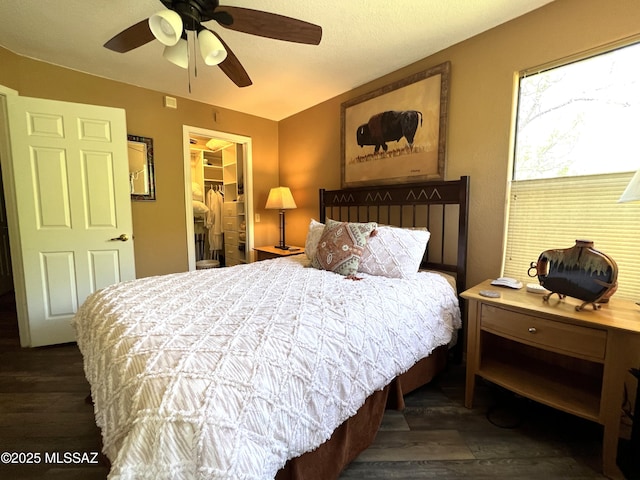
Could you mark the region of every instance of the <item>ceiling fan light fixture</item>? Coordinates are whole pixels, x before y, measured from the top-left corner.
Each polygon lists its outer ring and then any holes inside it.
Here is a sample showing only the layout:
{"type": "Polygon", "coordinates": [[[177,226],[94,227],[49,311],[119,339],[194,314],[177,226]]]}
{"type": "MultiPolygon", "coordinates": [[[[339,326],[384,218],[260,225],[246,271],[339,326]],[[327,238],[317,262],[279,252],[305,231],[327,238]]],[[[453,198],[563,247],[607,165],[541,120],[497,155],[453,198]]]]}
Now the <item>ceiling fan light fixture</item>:
{"type": "Polygon", "coordinates": [[[149,17],[149,28],[156,39],[166,46],[172,46],[177,44],[181,37],[183,29],[183,23],[179,14],[172,10],[163,10],[149,17]]]}
{"type": "Polygon", "coordinates": [[[227,52],[219,38],[210,31],[206,29],[204,29],[199,32],[198,37],[199,49],[205,64],[210,66],[217,65],[224,61],[227,56],[227,52]]]}
{"type": "Polygon", "coordinates": [[[181,38],[175,45],[171,46],[165,46],[163,53],[163,57],[167,60],[176,65],[184,69],[188,69],[188,44],[187,40],[181,38]]]}
{"type": "MultiPolygon", "coordinates": [[[[319,44],[322,37],[322,28],[317,25],[293,18],[265,11],[233,6],[221,6],[218,0],[160,0],[166,9],[129,27],[105,42],[104,47],[118,53],[124,53],[149,43],[156,39],[168,47],[176,45],[186,34],[187,38],[187,69],[197,77],[198,63],[195,51],[199,49],[205,65],[210,66],[218,65],[223,73],[240,88],[252,85],[251,79],[243,66],[232,50],[218,34],[204,26],[205,22],[214,21],[221,27],[238,32],[283,41],[313,45],[319,44]]],[[[178,53],[183,47],[175,50],[168,49],[163,55],[177,65],[184,66],[184,56],[178,53]]]]}

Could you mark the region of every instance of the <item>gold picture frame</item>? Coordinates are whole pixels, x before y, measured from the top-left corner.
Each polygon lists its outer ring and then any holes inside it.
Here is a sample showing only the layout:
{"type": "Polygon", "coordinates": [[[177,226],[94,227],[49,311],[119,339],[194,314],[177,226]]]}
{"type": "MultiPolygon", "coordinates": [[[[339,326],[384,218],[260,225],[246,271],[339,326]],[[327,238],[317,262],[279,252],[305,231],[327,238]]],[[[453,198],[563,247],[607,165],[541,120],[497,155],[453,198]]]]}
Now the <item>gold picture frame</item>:
{"type": "Polygon", "coordinates": [[[358,186],[409,183],[440,179],[444,179],[446,151],[446,133],[449,96],[450,62],[446,62],[345,102],[341,106],[341,188],[358,186]]]}

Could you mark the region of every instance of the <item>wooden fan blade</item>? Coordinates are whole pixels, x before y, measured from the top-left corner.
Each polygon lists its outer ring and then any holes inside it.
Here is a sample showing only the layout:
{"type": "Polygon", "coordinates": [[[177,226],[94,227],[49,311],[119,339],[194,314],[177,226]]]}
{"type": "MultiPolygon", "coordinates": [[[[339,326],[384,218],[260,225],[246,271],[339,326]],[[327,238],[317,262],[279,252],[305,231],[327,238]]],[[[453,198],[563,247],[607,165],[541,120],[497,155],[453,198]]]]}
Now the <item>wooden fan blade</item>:
{"type": "Polygon", "coordinates": [[[209,30],[220,40],[227,52],[227,56],[224,61],[218,65],[221,70],[239,87],[246,87],[252,85],[252,81],[244,68],[236,56],[223,39],[215,32],[209,30]]]}
{"type": "Polygon", "coordinates": [[[222,27],[241,32],[284,41],[315,45],[320,43],[322,36],[322,28],[317,25],[281,15],[241,7],[219,6],[215,11],[213,17],[222,27]]]}
{"type": "Polygon", "coordinates": [[[119,53],[124,53],[143,45],[155,39],[149,27],[148,18],[137,23],[126,29],[112,38],[104,44],[104,47],[119,53]]]}

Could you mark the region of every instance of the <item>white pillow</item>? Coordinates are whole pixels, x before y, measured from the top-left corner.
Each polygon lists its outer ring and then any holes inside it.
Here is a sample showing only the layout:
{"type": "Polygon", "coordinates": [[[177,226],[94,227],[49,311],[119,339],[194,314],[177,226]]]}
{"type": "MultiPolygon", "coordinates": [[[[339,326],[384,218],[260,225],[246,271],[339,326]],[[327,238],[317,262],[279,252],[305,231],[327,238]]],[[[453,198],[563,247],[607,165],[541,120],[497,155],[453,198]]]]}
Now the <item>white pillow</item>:
{"type": "Polygon", "coordinates": [[[417,273],[430,237],[430,232],[426,229],[409,229],[387,226],[379,226],[376,230],[375,234],[370,237],[363,252],[359,266],[358,271],[363,273],[394,278],[411,278],[417,273]]]}
{"type": "Polygon", "coordinates": [[[307,236],[305,243],[305,253],[309,260],[313,260],[316,252],[318,243],[323,232],[325,225],[315,220],[316,219],[311,219],[307,236]]]}
{"type": "Polygon", "coordinates": [[[194,214],[206,214],[210,210],[207,206],[207,205],[202,202],[195,200],[192,201],[193,206],[193,210],[194,214]]]}
{"type": "Polygon", "coordinates": [[[202,189],[200,185],[196,182],[192,182],[192,199],[198,201],[203,201],[204,199],[204,194],[202,189]]]}

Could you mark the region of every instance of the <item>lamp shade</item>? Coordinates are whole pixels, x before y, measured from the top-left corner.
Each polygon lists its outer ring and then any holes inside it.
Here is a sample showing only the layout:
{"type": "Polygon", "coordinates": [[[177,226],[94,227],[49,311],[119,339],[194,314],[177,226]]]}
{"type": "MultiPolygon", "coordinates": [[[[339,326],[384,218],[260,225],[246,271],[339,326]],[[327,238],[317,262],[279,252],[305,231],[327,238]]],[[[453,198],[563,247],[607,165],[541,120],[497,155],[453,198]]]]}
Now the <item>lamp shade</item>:
{"type": "Polygon", "coordinates": [[[277,209],[282,210],[289,209],[293,209],[297,208],[297,207],[290,190],[288,187],[273,187],[270,191],[265,207],[265,209],[277,209]]]}
{"type": "Polygon", "coordinates": [[[164,10],[152,15],[149,19],[149,28],[156,39],[166,46],[174,46],[180,39],[182,34],[183,26],[182,20],[179,14],[172,10],[164,10]]]}
{"type": "Polygon", "coordinates": [[[167,60],[184,69],[188,69],[188,44],[187,40],[181,38],[175,45],[171,46],[165,46],[163,53],[163,57],[167,60]]]}
{"type": "Polygon", "coordinates": [[[622,203],[636,201],[640,201],[640,170],[638,170],[632,178],[622,195],[618,201],[618,203],[622,203]]]}
{"type": "Polygon", "coordinates": [[[219,38],[210,31],[206,29],[204,29],[199,32],[198,37],[199,47],[201,55],[205,63],[210,66],[216,65],[225,60],[227,56],[227,52],[219,38]]]}

